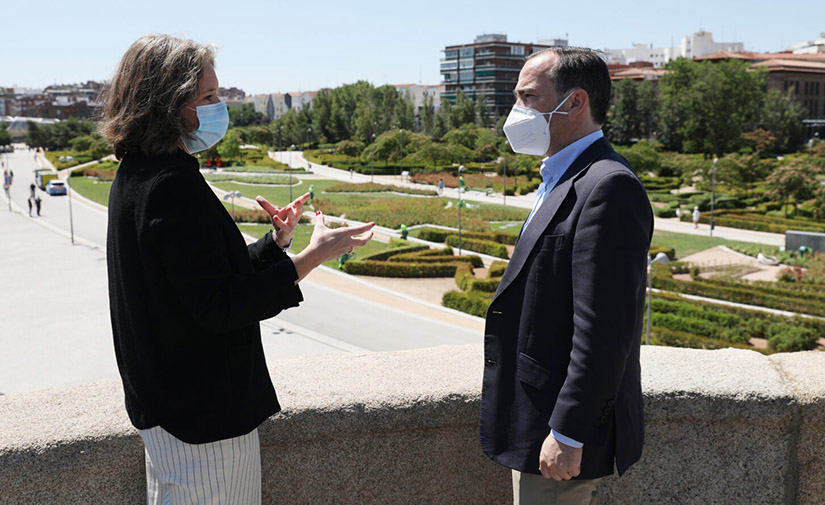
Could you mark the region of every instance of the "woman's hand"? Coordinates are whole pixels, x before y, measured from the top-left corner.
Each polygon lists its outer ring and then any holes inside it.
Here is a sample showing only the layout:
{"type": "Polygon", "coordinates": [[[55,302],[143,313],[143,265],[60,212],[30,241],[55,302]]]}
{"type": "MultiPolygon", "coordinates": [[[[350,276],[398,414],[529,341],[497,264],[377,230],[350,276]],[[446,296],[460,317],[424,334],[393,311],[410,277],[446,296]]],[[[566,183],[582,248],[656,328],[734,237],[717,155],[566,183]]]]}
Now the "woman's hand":
{"type": "Polygon", "coordinates": [[[273,236],[277,245],[282,248],[287,247],[290,243],[295,229],[304,211],[303,206],[309,198],[309,193],[306,193],[285,207],[281,208],[274,206],[263,197],[259,195],[256,198],[257,203],[269,214],[275,231],[273,236]]]}
{"type": "Polygon", "coordinates": [[[337,258],[346,253],[352,253],[355,248],[364,245],[370,241],[373,235],[372,229],[376,223],[369,223],[354,227],[344,227],[332,229],[325,226],[323,213],[317,210],[316,215],[315,227],[308,246],[292,259],[299,277],[298,282],[302,279],[313,269],[324,262],[337,258]]]}

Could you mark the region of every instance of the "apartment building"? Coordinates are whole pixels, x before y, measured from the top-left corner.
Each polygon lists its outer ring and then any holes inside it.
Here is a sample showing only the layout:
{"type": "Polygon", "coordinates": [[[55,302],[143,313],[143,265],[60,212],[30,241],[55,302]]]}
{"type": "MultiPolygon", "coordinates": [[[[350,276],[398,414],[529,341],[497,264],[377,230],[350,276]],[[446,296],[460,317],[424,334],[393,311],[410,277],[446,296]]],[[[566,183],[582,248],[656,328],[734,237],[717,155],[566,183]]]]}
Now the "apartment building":
{"type": "MultiPolygon", "coordinates": [[[[483,102],[488,112],[489,121],[492,126],[498,117],[507,115],[515,102],[513,91],[517,82],[519,73],[526,57],[533,53],[551,46],[542,44],[508,42],[505,34],[486,34],[477,36],[473,43],[447,46],[443,50],[444,56],[441,60],[442,85],[444,89],[440,92],[442,103],[445,99],[454,103],[460,90],[471,99],[483,102]]],[[[558,40],[559,45],[567,46],[567,40],[558,40]]]]}

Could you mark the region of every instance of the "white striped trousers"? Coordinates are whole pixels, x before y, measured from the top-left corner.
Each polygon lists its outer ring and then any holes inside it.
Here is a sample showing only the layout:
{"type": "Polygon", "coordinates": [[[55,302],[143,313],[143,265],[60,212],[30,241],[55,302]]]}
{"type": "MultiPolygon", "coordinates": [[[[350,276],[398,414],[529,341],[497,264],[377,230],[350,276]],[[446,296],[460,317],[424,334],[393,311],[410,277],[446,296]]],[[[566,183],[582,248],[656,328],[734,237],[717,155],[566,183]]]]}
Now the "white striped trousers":
{"type": "Polygon", "coordinates": [[[259,439],[257,429],[244,436],[202,444],[188,444],[176,438],[160,426],[140,431],[145,447],[147,486],[147,505],[261,505],[261,472],[259,439]]]}

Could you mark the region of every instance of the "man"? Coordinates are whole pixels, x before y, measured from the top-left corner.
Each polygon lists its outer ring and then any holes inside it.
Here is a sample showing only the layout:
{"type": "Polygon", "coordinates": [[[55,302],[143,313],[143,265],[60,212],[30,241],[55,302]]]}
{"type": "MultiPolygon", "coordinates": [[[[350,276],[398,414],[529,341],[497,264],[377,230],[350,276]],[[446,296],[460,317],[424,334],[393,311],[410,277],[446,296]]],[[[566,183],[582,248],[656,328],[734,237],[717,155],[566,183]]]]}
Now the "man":
{"type": "Polygon", "coordinates": [[[614,151],[601,132],[610,98],[610,78],[604,61],[591,49],[553,48],[534,54],[525,63],[515,90],[517,101],[503,129],[515,152],[545,155],[541,171],[544,180],[506,271],[488,309],[485,336],[485,359],[480,430],[483,451],[494,461],[513,470],[514,504],[591,503],[597,480],[613,473],[614,461],[620,475],[642,456],[643,414],[639,357],[647,255],[653,226],[652,211],[644,189],[625,159],[614,151]]]}

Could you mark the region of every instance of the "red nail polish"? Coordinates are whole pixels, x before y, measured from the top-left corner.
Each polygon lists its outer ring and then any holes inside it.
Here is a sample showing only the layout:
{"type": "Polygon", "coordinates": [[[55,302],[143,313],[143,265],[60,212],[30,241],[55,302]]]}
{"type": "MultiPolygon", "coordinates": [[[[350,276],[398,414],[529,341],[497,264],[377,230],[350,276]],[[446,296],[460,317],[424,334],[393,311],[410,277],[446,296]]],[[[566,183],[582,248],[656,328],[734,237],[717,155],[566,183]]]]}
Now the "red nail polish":
{"type": "Polygon", "coordinates": [[[321,212],[320,210],[316,210],[316,217],[318,214],[319,216],[321,212]]]}

